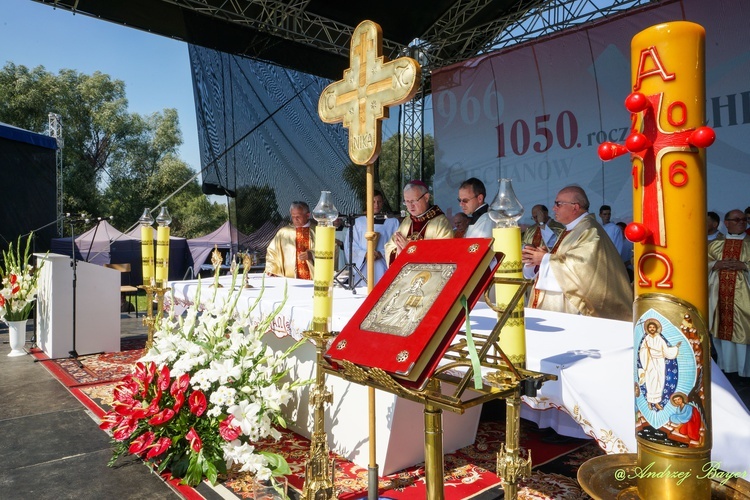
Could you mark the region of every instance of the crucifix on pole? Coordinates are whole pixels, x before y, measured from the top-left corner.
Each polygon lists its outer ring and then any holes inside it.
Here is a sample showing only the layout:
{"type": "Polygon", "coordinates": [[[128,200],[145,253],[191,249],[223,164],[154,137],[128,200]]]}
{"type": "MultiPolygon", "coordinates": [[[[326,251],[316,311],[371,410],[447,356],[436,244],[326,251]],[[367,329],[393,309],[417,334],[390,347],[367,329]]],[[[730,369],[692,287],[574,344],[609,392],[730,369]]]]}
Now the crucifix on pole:
{"type": "MultiPolygon", "coordinates": [[[[382,140],[381,134],[382,119],[388,117],[388,107],[401,104],[411,99],[418,92],[421,79],[421,69],[416,60],[405,56],[389,62],[382,54],[382,29],[377,23],[367,20],[359,24],[353,33],[350,50],[350,67],[343,72],[343,79],[328,85],[322,93],[318,105],[319,116],[326,123],[342,123],[349,131],[349,155],[353,163],[366,167],[367,258],[368,294],[373,288],[375,240],[373,209],[374,183],[374,163],[380,152],[382,140]]],[[[378,469],[375,450],[375,389],[369,387],[369,441],[370,445],[368,489],[370,499],[377,498],[377,487],[378,469]]]]}

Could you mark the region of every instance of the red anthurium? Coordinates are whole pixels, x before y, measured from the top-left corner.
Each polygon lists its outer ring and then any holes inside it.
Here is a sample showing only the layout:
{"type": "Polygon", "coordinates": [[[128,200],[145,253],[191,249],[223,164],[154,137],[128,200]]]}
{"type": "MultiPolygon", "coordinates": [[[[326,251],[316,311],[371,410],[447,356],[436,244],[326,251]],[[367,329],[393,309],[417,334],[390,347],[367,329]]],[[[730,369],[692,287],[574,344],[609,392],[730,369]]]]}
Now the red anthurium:
{"type": "Polygon", "coordinates": [[[122,441],[130,437],[137,427],[137,420],[129,417],[122,420],[119,425],[114,431],[113,434],[115,440],[122,441]]]}
{"type": "Polygon", "coordinates": [[[142,434],[133,440],[129,448],[129,453],[134,454],[142,454],[146,449],[155,439],[155,434],[150,431],[142,434]]]}
{"type": "Polygon", "coordinates": [[[172,409],[166,408],[156,414],[147,422],[151,425],[160,425],[169,421],[174,417],[175,413],[172,409]]]}
{"type": "Polygon", "coordinates": [[[182,393],[179,393],[174,396],[175,400],[173,407],[174,412],[179,412],[183,405],[185,400],[185,397],[184,392],[180,392],[182,393]]]}
{"type": "Polygon", "coordinates": [[[188,400],[191,412],[195,415],[199,417],[205,412],[207,405],[206,397],[202,391],[196,390],[191,393],[188,400]]]}
{"type": "Polygon", "coordinates": [[[158,381],[158,387],[161,391],[165,391],[169,387],[170,377],[170,373],[168,365],[164,365],[160,371],[158,381]]]}
{"type": "Polygon", "coordinates": [[[190,443],[191,448],[196,452],[200,452],[202,448],[202,441],[193,427],[191,427],[185,437],[190,443]]]}
{"type": "Polygon", "coordinates": [[[190,378],[189,374],[185,373],[179,377],[174,380],[170,389],[170,393],[173,397],[180,393],[184,393],[187,388],[188,388],[189,384],[190,378]]]}
{"type": "Polygon", "coordinates": [[[229,416],[219,424],[219,432],[222,438],[226,441],[232,441],[238,438],[240,434],[240,428],[232,425],[234,418],[233,414],[229,416]]]}
{"type": "Polygon", "coordinates": [[[162,437],[153,443],[148,451],[146,455],[146,460],[157,456],[167,451],[167,450],[171,444],[171,439],[167,437],[162,437]]]}
{"type": "Polygon", "coordinates": [[[101,420],[99,427],[103,430],[108,430],[114,428],[120,421],[122,417],[111,411],[106,413],[105,413],[101,420]]]}

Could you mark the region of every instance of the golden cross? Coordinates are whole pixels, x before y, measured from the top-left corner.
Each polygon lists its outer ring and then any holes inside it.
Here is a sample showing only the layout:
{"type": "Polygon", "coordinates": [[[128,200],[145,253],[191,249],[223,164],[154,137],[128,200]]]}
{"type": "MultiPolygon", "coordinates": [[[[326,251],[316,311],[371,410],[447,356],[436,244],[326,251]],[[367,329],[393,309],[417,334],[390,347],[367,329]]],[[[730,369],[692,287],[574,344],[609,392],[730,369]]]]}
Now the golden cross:
{"type": "Polygon", "coordinates": [[[421,77],[421,68],[413,58],[404,57],[388,62],[386,57],[382,55],[382,29],[376,22],[366,20],[359,24],[353,33],[350,52],[350,67],[344,71],[343,79],[327,86],[321,95],[318,105],[318,114],[325,123],[335,123],[343,121],[343,126],[349,129],[349,155],[354,164],[365,165],[372,164],[379,156],[381,144],[381,120],[388,117],[388,106],[400,104],[409,100],[416,94],[421,77]]]}

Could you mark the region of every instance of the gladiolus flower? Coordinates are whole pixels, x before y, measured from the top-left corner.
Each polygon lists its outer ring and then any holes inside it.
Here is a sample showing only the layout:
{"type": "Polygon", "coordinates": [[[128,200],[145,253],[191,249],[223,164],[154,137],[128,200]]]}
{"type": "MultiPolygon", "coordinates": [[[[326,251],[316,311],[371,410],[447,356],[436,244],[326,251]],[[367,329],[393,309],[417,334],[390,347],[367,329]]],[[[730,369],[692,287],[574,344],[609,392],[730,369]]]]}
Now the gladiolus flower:
{"type": "Polygon", "coordinates": [[[232,441],[236,439],[240,436],[240,431],[239,427],[235,427],[232,423],[234,419],[234,415],[230,415],[219,424],[219,432],[221,436],[224,440],[228,442],[232,441]]]}
{"type": "Polygon", "coordinates": [[[149,419],[148,423],[151,425],[160,425],[165,423],[169,421],[174,417],[175,413],[172,409],[166,408],[161,411],[149,419]]]}
{"type": "Polygon", "coordinates": [[[171,444],[171,440],[167,437],[162,437],[151,445],[151,446],[147,453],[145,458],[148,459],[158,456],[167,451],[167,450],[171,444]]]}
{"type": "Polygon", "coordinates": [[[190,411],[195,415],[199,417],[205,412],[207,405],[206,397],[202,391],[193,391],[189,396],[188,400],[190,407],[190,411]]]}
{"type": "Polygon", "coordinates": [[[185,437],[189,442],[192,449],[196,452],[200,452],[202,448],[202,441],[193,427],[191,427],[185,437]]]}
{"type": "Polygon", "coordinates": [[[11,285],[15,285],[17,281],[17,275],[13,274],[11,274],[9,278],[9,281],[11,285]]]}
{"type": "Polygon", "coordinates": [[[133,440],[129,448],[129,453],[133,454],[138,455],[142,454],[146,449],[155,439],[155,434],[150,431],[142,434],[133,440]]]}

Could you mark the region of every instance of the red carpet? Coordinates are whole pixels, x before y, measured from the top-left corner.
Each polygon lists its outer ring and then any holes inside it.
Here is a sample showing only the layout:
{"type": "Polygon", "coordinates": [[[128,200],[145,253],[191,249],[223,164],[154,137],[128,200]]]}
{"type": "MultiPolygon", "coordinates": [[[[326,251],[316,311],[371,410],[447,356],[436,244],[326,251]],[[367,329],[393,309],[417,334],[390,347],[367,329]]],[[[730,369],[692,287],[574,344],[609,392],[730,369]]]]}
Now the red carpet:
{"type": "MultiPolygon", "coordinates": [[[[545,440],[550,433],[522,420],[520,439],[524,455],[531,449],[534,470],[531,477],[520,482],[518,498],[539,500],[577,499],[588,498],[575,479],[578,467],[589,458],[603,454],[595,442],[572,439],[563,443],[551,443],[545,440]]],[[[132,364],[141,356],[144,339],[123,341],[122,351],[81,358],[83,370],[72,360],[47,361],[43,364],[88,408],[99,417],[112,405],[112,390],[120,379],[130,372],[132,364]]],[[[496,454],[504,440],[504,421],[482,421],[480,425],[475,443],[445,457],[444,496],[446,500],[466,499],[480,496],[484,499],[497,498],[501,493],[501,479],[495,474],[496,454]]],[[[282,430],[282,439],[278,442],[262,442],[262,449],[282,454],[289,463],[292,473],[287,478],[291,494],[302,490],[304,479],[304,465],[309,453],[310,445],[308,440],[288,430],[282,430]]],[[[426,490],[423,463],[379,480],[380,498],[399,499],[426,499],[426,490]]],[[[367,498],[367,470],[332,454],[336,464],[335,487],[339,499],[367,498]]],[[[249,478],[246,474],[232,473],[220,480],[221,484],[239,498],[252,498],[249,478]]],[[[194,489],[182,487],[180,493],[186,498],[202,498],[194,489]]],[[[46,358],[45,354],[36,352],[35,356],[40,359],[46,358]]]]}

